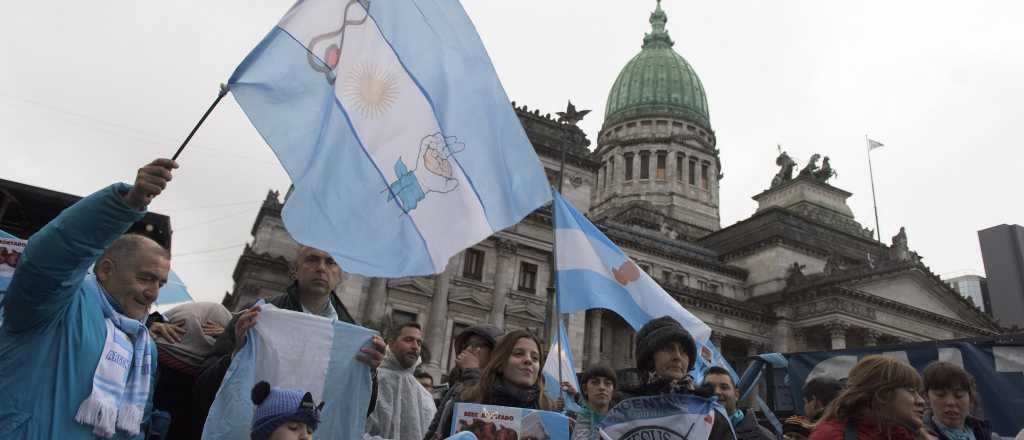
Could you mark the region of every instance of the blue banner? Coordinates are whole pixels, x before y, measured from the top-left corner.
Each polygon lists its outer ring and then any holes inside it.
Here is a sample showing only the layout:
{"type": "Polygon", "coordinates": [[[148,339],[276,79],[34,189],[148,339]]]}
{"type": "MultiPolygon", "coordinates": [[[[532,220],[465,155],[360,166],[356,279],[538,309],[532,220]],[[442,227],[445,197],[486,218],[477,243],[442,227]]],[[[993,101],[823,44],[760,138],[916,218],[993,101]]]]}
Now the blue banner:
{"type": "Polygon", "coordinates": [[[774,387],[775,394],[774,398],[776,410],[781,411],[790,406],[801,407],[803,385],[813,378],[822,376],[843,379],[860,358],[870,355],[882,355],[902,360],[921,372],[930,363],[942,360],[960,365],[976,378],[979,399],[977,415],[991,421],[994,432],[1004,437],[1013,438],[1024,426],[1024,334],[1008,337],[979,340],[945,341],[836,351],[799,353],[785,355],[789,360],[787,369],[778,369],[774,377],[783,381],[774,387]]]}
{"type": "Polygon", "coordinates": [[[600,425],[602,438],[616,440],[637,440],[648,439],[671,440],[708,440],[715,421],[715,411],[725,411],[713,400],[686,394],[667,394],[657,396],[639,397],[623,400],[610,411],[600,425]]]}

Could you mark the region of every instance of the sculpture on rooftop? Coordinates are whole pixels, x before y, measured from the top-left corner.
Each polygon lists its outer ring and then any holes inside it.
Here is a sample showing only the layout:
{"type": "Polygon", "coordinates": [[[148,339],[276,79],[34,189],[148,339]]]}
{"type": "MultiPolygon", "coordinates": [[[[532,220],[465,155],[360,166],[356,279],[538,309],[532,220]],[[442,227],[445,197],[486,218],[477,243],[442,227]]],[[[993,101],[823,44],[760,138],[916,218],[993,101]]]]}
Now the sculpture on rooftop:
{"type": "Polygon", "coordinates": [[[830,178],[838,175],[835,170],[831,167],[828,156],[823,157],[823,162],[820,168],[813,172],[813,177],[818,181],[823,183],[827,183],[830,178]]]}
{"type": "Polygon", "coordinates": [[[806,177],[814,177],[814,173],[818,170],[818,165],[817,163],[821,156],[820,154],[814,153],[810,158],[807,164],[800,172],[798,177],[808,176],[806,177]]]}
{"type": "Polygon", "coordinates": [[[569,100],[566,111],[562,112],[555,112],[559,117],[558,122],[575,126],[592,110],[577,110],[575,106],[569,100]]]}
{"type": "Polygon", "coordinates": [[[776,165],[780,166],[779,172],[774,176],[771,184],[771,188],[776,187],[787,181],[792,180],[793,176],[793,171],[796,166],[796,162],[784,151],[783,152],[780,147],[780,153],[776,160],[776,165]]]}

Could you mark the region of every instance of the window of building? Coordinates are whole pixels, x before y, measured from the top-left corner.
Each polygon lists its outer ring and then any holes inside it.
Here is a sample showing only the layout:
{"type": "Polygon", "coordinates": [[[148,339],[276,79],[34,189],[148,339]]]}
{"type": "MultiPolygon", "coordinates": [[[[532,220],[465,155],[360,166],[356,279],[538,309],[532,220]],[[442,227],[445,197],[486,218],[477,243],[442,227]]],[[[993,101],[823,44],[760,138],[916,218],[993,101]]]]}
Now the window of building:
{"type": "Polygon", "coordinates": [[[720,287],[718,284],[712,283],[708,283],[707,286],[707,290],[712,293],[719,293],[720,287]]]}
{"type": "Polygon", "coordinates": [[[482,280],[484,261],[485,255],[484,251],[477,249],[467,249],[465,253],[463,273],[463,277],[474,279],[479,281],[482,280]]]}
{"type": "Polygon", "coordinates": [[[400,310],[394,310],[392,313],[391,320],[394,328],[397,328],[402,325],[411,322],[418,322],[418,314],[413,312],[409,312],[400,310]]]}
{"type": "Polygon", "coordinates": [[[700,290],[707,291],[708,289],[708,285],[707,281],[703,280],[698,280],[698,287],[700,290]]]}
{"type": "Polygon", "coordinates": [[[607,185],[607,166],[601,168],[600,172],[600,176],[599,176],[601,184],[601,188],[605,188],[607,185]]]}
{"type": "Polygon", "coordinates": [[[677,153],[676,158],[676,175],[677,181],[683,181],[684,159],[682,153],[677,153]]]}
{"type": "Polygon", "coordinates": [[[636,127],[636,123],[635,122],[631,122],[626,124],[626,128],[632,128],[636,127]]]}
{"type": "Polygon", "coordinates": [[[532,293],[536,293],[536,286],[538,266],[534,264],[526,262],[521,262],[520,266],[520,270],[518,290],[525,292],[532,293]]]}
{"type": "Polygon", "coordinates": [[[641,121],[641,126],[650,126],[652,122],[653,121],[647,120],[643,121],[641,121]]]}
{"type": "Polygon", "coordinates": [[[705,163],[701,165],[701,186],[704,190],[708,190],[710,185],[709,184],[709,175],[708,177],[709,165],[705,163]]]}
{"type": "Polygon", "coordinates": [[[686,278],[687,278],[686,274],[676,274],[675,277],[676,284],[681,286],[685,286],[686,284],[686,278]]]}
{"type": "Polygon", "coordinates": [[[667,270],[663,270],[662,273],[662,279],[664,282],[668,282],[670,283],[672,281],[671,272],[667,270]]]}
{"type": "Polygon", "coordinates": [[[624,179],[626,181],[631,181],[633,178],[633,153],[628,153],[624,155],[625,162],[624,179]]]}
{"type": "Polygon", "coordinates": [[[689,169],[688,167],[689,175],[689,184],[696,186],[696,160],[691,159],[689,162],[689,169]]]}
{"type": "Polygon", "coordinates": [[[650,154],[647,152],[640,152],[640,179],[650,179],[649,167],[650,169],[650,154]]]}
{"type": "Polygon", "coordinates": [[[666,152],[660,152],[657,154],[656,167],[656,171],[655,175],[656,179],[663,180],[666,178],[667,154],[666,152]]]}
{"type": "Polygon", "coordinates": [[[545,168],[545,173],[549,183],[549,185],[558,187],[557,186],[559,178],[559,172],[551,169],[545,168]]]}

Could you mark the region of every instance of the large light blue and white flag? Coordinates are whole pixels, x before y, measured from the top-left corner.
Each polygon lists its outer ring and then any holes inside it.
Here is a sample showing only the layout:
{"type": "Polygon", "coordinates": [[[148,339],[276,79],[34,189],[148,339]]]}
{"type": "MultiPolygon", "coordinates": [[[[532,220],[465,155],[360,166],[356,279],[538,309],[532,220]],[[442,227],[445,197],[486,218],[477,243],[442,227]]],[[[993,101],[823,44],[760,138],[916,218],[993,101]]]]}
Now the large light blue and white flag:
{"type": "Polygon", "coordinates": [[[545,381],[544,390],[549,399],[556,400],[560,397],[564,399],[566,411],[581,413],[582,408],[577,405],[571,396],[561,391],[560,376],[562,381],[570,383],[579,392],[583,392],[576,376],[572,353],[564,323],[559,322],[560,331],[553,335],[546,360],[542,371],[545,381]],[[558,373],[561,368],[561,375],[558,373]]]}
{"type": "Polygon", "coordinates": [[[685,309],[588,220],[559,195],[555,193],[555,227],[557,282],[560,313],[569,313],[596,308],[603,308],[616,312],[636,330],[652,319],[666,315],[676,319],[700,344],[708,340],[711,330],[705,323],[685,309]]]}
{"type": "Polygon", "coordinates": [[[189,293],[185,284],[173,269],[168,272],[170,273],[166,284],[160,288],[159,294],[156,303],[157,306],[162,307],[170,306],[181,303],[194,301],[189,293]]]}
{"type": "Polygon", "coordinates": [[[228,84],[238,103],[278,157],[295,186],[282,211],[285,226],[297,241],[330,252],[346,271],[370,276],[393,277],[441,273],[452,255],[517,222],[550,199],[550,191],[540,163],[502,87],[478,34],[457,0],[299,0],[233,73],[228,84]]]}
{"type": "Polygon", "coordinates": [[[268,304],[262,304],[260,317],[254,328],[248,332],[248,341],[234,357],[218,391],[204,426],[203,439],[232,440],[249,438],[255,408],[250,397],[252,388],[258,381],[268,381],[273,387],[299,389],[311,393],[316,402],[324,402],[316,438],[339,439],[357,439],[362,437],[371,394],[371,377],[369,367],[354,359],[360,348],[370,341],[375,332],[368,329],[314,315],[280,309],[268,304]]]}

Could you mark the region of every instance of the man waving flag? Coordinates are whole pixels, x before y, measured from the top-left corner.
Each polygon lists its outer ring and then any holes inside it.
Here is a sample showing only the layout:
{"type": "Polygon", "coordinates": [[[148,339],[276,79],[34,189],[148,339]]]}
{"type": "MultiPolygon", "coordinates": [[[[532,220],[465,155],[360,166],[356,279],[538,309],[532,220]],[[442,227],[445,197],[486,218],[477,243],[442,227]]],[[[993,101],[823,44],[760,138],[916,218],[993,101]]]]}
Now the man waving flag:
{"type": "Polygon", "coordinates": [[[369,276],[394,277],[440,273],[452,255],[513,224],[551,198],[544,172],[499,82],[479,36],[458,0],[299,0],[233,73],[228,84],[237,101],[289,173],[294,186],[281,215],[288,230],[298,242],[330,252],[346,270],[369,276]]]}

